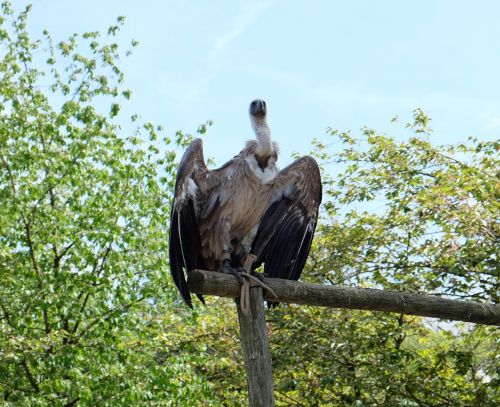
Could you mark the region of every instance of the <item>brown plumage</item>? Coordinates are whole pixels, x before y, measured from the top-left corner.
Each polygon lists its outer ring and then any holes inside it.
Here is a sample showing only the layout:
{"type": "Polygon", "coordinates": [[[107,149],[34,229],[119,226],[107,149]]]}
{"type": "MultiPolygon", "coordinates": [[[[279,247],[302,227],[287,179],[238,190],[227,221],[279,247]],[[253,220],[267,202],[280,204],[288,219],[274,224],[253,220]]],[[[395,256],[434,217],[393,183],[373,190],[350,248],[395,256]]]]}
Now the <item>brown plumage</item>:
{"type": "Polygon", "coordinates": [[[271,141],[269,128],[267,124],[267,110],[265,102],[257,100],[250,105],[250,117],[257,139],[248,142],[243,150],[234,158],[218,169],[209,170],[204,163],[201,138],[194,140],[182,157],[177,177],[172,211],[169,248],[171,274],[187,305],[192,306],[190,294],[187,288],[185,274],[196,268],[235,273],[240,272],[245,257],[250,253],[256,256],[252,271],[264,262],[264,272],[272,277],[298,279],[306,261],[315,229],[321,197],[321,183],[319,169],[314,159],[307,156],[299,159],[281,171],[276,168],[278,153],[277,145],[271,141]]]}

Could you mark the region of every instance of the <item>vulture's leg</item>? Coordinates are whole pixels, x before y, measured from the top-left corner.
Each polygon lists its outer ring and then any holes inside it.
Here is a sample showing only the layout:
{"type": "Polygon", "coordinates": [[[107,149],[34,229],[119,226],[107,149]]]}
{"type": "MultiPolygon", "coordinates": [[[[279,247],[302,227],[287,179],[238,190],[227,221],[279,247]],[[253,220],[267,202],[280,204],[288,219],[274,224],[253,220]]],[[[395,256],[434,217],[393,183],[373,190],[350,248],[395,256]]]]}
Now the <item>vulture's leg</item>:
{"type": "Polygon", "coordinates": [[[243,269],[249,274],[254,277],[255,277],[262,282],[264,282],[264,278],[268,276],[261,273],[255,271],[252,267],[257,257],[253,254],[249,253],[245,258],[243,262],[243,269]]]}
{"type": "Polygon", "coordinates": [[[248,280],[252,280],[264,289],[264,291],[267,291],[271,293],[271,295],[277,298],[277,296],[274,292],[265,282],[265,275],[259,273],[252,269],[254,263],[257,258],[255,255],[250,253],[245,258],[243,262],[243,268],[245,271],[244,277],[248,280]]]}
{"type": "Polygon", "coordinates": [[[270,292],[272,296],[277,297],[273,290],[265,284],[263,275],[251,269],[251,267],[256,259],[256,256],[250,254],[245,257],[243,263],[243,267],[232,267],[230,264],[230,259],[228,258],[224,259],[222,263],[220,271],[224,273],[229,274],[235,276],[238,282],[242,287],[247,286],[250,282],[252,280],[258,285],[262,287],[265,290],[270,292]]]}
{"type": "Polygon", "coordinates": [[[240,292],[240,297],[237,301],[242,312],[246,315],[248,314],[250,307],[250,284],[261,286],[263,290],[270,292],[273,297],[278,298],[275,292],[263,282],[263,276],[259,273],[257,273],[251,269],[251,267],[256,259],[256,256],[248,254],[243,262],[243,267],[231,267],[230,263],[230,259],[224,259],[221,266],[221,271],[235,276],[237,279],[241,287],[240,292]]]}

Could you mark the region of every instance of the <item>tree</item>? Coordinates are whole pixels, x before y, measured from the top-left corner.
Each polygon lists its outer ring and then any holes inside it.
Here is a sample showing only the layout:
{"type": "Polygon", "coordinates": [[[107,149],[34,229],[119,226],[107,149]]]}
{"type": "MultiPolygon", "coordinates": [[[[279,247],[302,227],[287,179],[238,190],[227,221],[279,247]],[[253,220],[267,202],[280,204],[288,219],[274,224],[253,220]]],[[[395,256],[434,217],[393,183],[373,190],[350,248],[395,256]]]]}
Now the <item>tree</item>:
{"type": "Polygon", "coordinates": [[[1,57],[0,62],[0,286],[0,396],[6,404],[41,405],[128,405],[153,400],[209,400],[208,386],[191,374],[192,367],[184,363],[184,357],[168,359],[169,364],[157,362],[158,324],[166,299],[172,300],[173,293],[168,289],[167,236],[170,196],[169,188],[173,179],[175,151],[161,154],[155,145],[161,129],[149,123],[140,124],[136,116],[132,117],[137,129],[134,135],[123,137],[113,119],[119,114],[121,101],[128,99],[132,92],[122,87],[123,75],[117,63],[123,55],[113,40],[125,20],[121,16],[107,32],[106,43],[97,31],[74,36],[55,45],[46,31],[43,41],[31,41],[26,28],[29,6],[17,16],[8,2],[2,4],[0,22],[1,57]]]}
{"type": "Polygon", "coordinates": [[[414,132],[407,141],[397,142],[393,138],[370,129],[363,129],[363,138],[356,140],[348,133],[330,131],[331,136],[346,147],[333,156],[325,146],[316,142],[317,154],[327,162],[341,165],[338,177],[327,176],[324,184],[331,199],[327,204],[328,214],[335,221],[325,227],[323,235],[339,240],[332,245],[342,248],[343,253],[324,253],[339,260],[331,267],[339,273],[334,277],[337,283],[364,283],[364,276],[369,276],[374,284],[387,288],[405,289],[455,297],[499,302],[499,281],[498,245],[500,230],[498,220],[499,206],[497,193],[499,185],[497,174],[500,162],[498,152],[500,145],[498,141],[484,142],[471,138],[468,145],[446,146],[433,146],[427,139],[431,131],[428,127],[429,118],[418,108],[414,113],[414,122],[405,126],[414,132]]]}

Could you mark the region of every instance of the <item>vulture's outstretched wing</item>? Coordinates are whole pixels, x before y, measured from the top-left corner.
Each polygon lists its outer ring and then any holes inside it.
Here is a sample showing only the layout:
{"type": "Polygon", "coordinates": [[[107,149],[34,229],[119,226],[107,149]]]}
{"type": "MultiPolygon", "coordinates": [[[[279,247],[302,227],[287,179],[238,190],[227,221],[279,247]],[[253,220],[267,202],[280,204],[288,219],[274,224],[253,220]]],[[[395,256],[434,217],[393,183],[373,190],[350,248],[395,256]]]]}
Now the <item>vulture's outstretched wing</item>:
{"type": "MultiPolygon", "coordinates": [[[[195,177],[202,173],[208,171],[204,161],[202,139],[195,139],[185,152],[181,160],[177,175],[171,215],[169,246],[170,270],[175,283],[187,305],[192,308],[191,296],[187,286],[186,277],[188,272],[198,267],[201,242],[197,223],[196,208],[196,202],[199,192],[195,177]]],[[[203,297],[198,296],[203,303],[203,297]]]]}
{"type": "Polygon", "coordinates": [[[308,256],[317,222],[318,210],[322,197],[322,190],[319,167],[313,158],[307,156],[299,159],[281,171],[272,186],[270,200],[266,211],[262,219],[253,243],[251,252],[257,256],[256,267],[264,262],[264,272],[271,277],[295,280],[299,278],[308,256]]]}

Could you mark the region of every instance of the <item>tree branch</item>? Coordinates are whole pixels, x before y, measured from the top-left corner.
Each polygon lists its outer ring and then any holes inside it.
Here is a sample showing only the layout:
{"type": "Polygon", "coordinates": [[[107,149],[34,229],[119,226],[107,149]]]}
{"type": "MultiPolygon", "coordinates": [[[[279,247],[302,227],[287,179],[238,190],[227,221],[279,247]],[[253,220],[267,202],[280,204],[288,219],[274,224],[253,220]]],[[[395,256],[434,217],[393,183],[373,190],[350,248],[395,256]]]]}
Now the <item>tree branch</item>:
{"type": "Polygon", "coordinates": [[[94,326],[101,322],[106,321],[110,318],[113,314],[122,312],[126,310],[144,300],[145,297],[140,297],[133,301],[132,301],[120,307],[110,309],[103,314],[97,317],[87,325],[82,330],[79,334],[74,341],[78,342],[81,338],[87,334],[94,326]]]}
{"type": "Polygon", "coordinates": [[[36,393],[40,393],[40,389],[30,370],[28,365],[25,359],[23,359],[21,363],[22,366],[25,372],[27,378],[30,384],[36,393]]]}
{"type": "MultiPolygon", "coordinates": [[[[112,246],[112,242],[110,242],[101,258],[101,263],[99,267],[99,258],[97,258],[94,264],[91,274],[96,276],[96,280],[91,285],[94,289],[97,285],[97,279],[103,270],[104,264],[111,250],[112,246]]],[[[94,292],[92,291],[87,291],[84,299],[76,316],[75,315],[76,321],[70,334],[74,335],[78,329],[82,319],[82,316],[84,312],[91,294],[94,292]]],[[[77,297],[78,302],[84,295],[86,288],[84,288],[77,297]]],[[[63,319],[67,322],[72,314],[68,312],[67,316],[63,319]]]]}
{"type": "MultiPolygon", "coordinates": [[[[30,226],[26,219],[22,216],[26,234],[26,239],[28,244],[31,261],[37,277],[38,287],[41,291],[43,289],[43,285],[41,275],[42,273],[36,259],[34,244],[32,240],[30,226]]],[[[43,318],[44,320],[45,331],[48,335],[51,330],[47,311],[46,309],[42,309],[43,318]]]]}
{"type": "MultiPolygon", "coordinates": [[[[38,393],[40,389],[36,381],[29,368],[29,366],[25,358],[24,357],[20,363],[30,384],[34,391],[38,393]]],[[[0,308],[1,307],[4,314],[4,317],[7,323],[10,327],[13,332],[14,332],[15,328],[9,313],[3,304],[0,304],[0,308]]]]}

